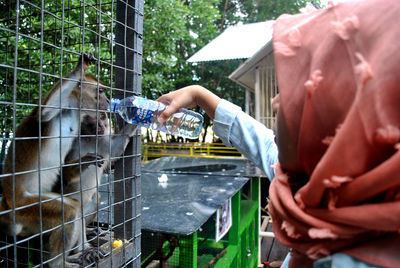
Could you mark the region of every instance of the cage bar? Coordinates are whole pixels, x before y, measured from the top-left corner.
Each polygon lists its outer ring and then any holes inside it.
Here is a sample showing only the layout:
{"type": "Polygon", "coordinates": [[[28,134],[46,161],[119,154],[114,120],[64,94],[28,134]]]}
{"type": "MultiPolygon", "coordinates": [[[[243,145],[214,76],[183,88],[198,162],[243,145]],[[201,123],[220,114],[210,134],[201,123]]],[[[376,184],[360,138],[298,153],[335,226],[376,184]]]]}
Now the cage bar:
{"type": "Polygon", "coordinates": [[[124,123],[106,109],[98,97],[96,102],[89,107],[85,106],[82,91],[88,83],[77,77],[63,78],[73,71],[78,64],[87,62],[79,57],[85,52],[90,52],[95,59],[86,72],[102,82],[94,82],[93,91],[98,96],[104,91],[107,97],[122,97],[141,93],[143,14],[143,0],[63,0],[59,1],[19,0],[7,0],[0,3],[0,179],[7,192],[1,188],[0,225],[0,267],[41,267],[61,258],[63,264],[72,259],[80,261],[82,266],[95,264],[99,267],[139,267],[141,252],[140,212],[141,192],[140,166],[141,150],[140,133],[135,131],[123,155],[113,155],[112,140],[125,135],[120,133],[124,123]],[[73,86],[79,97],[79,105],[66,105],[70,95],[59,98],[50,104],[46,102],[46,95],[58,84],[62,87],[73,86]],[[64,135],[67,120],[63,119],[72,114],[79,114],[79,129],[84,129],[82,117],[92,115],[94,128],[93,133],[84,133],[79,130],[72,130],[70,135],[64,135]],[[44,108],[58,113],[54,121],[57,135],[49,135],[47,119],[42,112],[44,108]],[[17,129],[31,113],[37,115],[28,129],[38,129],[30,134],[18,135],[17,129]],[[54,256],[49,256],[55,246],[48,237],[58,231],[62,234],[60,240],[63,249],[54,256]],[[86,230],[78,234],[82,241],[69,245],[71,237],[66,236],[72,225],[86,230]],[[69,180],[67,171],[73,169],[78,171],[75,190],[69,180]],[[83,147],[88,140],[93,141],[88,149],[95,158],[83,157],[83,147]],[[95,208],[89,211],[81,198],[95,192],[89,204],[95,208]],[[114,130],[103,133],[99,132],[102,120],[110,125],[114,130]],[[17,191],[23,180],[29,183],[26,194],[22,195],[17,191]],[[88,176],[84,176],[87,166],[93,168],[91,185],[87,185],[88,176]],[[68,213],[71,203],[79,213],[72,219],[68,213]],[[36,144],[21,154],[19,144],[36,144]],[[74,150],[79,157],[75,161],[69,161],[67,156],[74,150]],[[50,224],[49,215],[56,214],[57,224],[50,224]],[[109,140],[110,148],[102,148],[101,141],[109,140]],[[26,196],[38,196],[36,201],[27,201],[26,196]],[[45,146],[55,143],[54,151],[49,151],[45,146]],[[57,205],[57,209],[48,211],[51,203],[57,205]],[[101,152],[108,152],[106,158],[102,157],[101,152]],[[32,164],[24,167],[24,162],[32,164]],[[38,228],[25,228],[34,225],[38,228]],[[103,166],[101,170],[95,166],[103,166]],[[51,184],[47,183],[50,176],[51,184]]]}

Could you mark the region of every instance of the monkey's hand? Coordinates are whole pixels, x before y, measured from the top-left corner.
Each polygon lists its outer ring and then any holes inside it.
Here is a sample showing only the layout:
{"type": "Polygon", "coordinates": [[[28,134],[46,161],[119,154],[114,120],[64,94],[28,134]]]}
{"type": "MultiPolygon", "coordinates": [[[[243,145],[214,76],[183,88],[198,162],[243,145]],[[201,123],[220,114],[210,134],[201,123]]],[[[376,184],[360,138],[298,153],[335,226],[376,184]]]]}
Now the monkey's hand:
{"type": "Polygon", "coordinates": [[[79,59],[79,62],[84,65],[82,65],[83,70],[86,71],[89,66],[96,60],[93,54],[89,52],[83,52],[79,59]]]}
{"type": "Polygon", "coordinates": [[[101,155],[94,153],[88,153],[82,157],[81,158],[82,168],[86,169],[88,167],[91,165],[96,165],[99,167],[101,167],[104,163],[104,159],[101,155]]]}
{"type": "Polygon", "coordinates": [[[137,125],[129,124],[125,124],[123,128],[123,134],[130,136],[128,137],[133,137],[137,128],[137,125]]]}
{"type": "Polygon", "coordinates": [[[80,158],[81,159],[70,160],[65,162],[66,166],[63,167],[63,176],[64,180],[67,184],[82,172],[86,170],[90,165],[96,165],[101,168],[104,163],[104,159],[102,156],[95,153],[87,153],[87,154],[80,158]]]}
{"type": "Polygon", "coordinates": [[[101,248],[89,247],[76,254],[67,257],[67,260],[72,263],[78,264],[81,267],[86,267],[93,264],[97,263],[100,259],[105,257],[105,255],[103,252],[101,248]]]}

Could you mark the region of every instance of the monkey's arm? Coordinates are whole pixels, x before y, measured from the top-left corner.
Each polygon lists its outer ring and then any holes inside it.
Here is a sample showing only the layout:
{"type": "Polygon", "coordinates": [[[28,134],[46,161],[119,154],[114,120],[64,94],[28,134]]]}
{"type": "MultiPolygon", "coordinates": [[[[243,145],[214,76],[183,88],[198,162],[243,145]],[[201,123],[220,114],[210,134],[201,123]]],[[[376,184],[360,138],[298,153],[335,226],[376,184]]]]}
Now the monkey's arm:
{"type": "Polygon", "coordinates": [[[67,185],[79,179],[80,174],[84,171],[91,165],[96,165],[100,167],[104,164],[104,160],[102,156],[95,153],[88,153],[84,156],[80,158],[82,159],[77,159],[71,160],[66,162],[62,169],[63,179],[63,185],[67,185]]]}
{"type": "MultiPolygon", "coordinates": [[[[125,124],[123,128],[120,130],[118,134],[122,134],[123,135],[118,135],[111,138],[111,148],[110,157],[112,158],[121,156],[125,150],[125,149],[129,142],[131,137],[133,137],[134,134],[137,128],[137,125],[127,124],[125,124]]],[[[104,149],[108,150],[110,148],[107,146],[103,146],[104,149]]]]}

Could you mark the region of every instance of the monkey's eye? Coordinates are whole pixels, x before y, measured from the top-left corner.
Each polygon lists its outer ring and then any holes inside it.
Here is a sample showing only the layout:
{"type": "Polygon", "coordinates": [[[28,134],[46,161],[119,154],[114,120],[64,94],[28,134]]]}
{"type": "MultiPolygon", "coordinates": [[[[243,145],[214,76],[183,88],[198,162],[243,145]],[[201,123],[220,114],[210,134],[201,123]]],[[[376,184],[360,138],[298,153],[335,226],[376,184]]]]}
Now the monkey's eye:
{"type": "Polygon", "coordinates": [[[101,87],[100,86],[99,91],[100,95],[102,93],[104,93],[105,89],[101,87]]]}
{"type": "Polygon", "coordinates": [[[106,120],[107,117],[105,113],[101,113],[100,116],[101,121],[102,120],[106,120]]]}

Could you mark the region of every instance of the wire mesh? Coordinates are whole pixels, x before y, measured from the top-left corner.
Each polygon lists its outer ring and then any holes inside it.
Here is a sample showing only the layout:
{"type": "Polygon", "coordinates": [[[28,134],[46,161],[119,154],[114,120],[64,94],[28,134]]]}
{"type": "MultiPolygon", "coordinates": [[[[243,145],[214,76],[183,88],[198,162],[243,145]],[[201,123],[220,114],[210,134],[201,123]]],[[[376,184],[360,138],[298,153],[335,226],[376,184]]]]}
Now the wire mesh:
{"type": "Polygon", "coordinates": [[[215,244],[215,217],[213,217],[204,224],[200,230],[193,234],[188,236],[149,232],[150,231],[143,231],[143,240],[145,241],[142,245],[142,257],[143,255],[142,267],[150,268],[165,267],[169,268],[186,267],[205,267],[211,260],[219,258],[216,256],[224,254],[227,246],[229,236],[227,235],[222,240],[215,244]]]}
{"type": "Polygon", "coordinates": [[[121,98],[141,92],[142,35],[143,27],[143,0],[58,0],[54,1],[34,0],[8,0],[0,2],[0,177],[1,183],[0,226],[0,267],[41,267],[47,264],[51,267],[62,267],[72,263],[86,267],[95,264],[99,267],[140,267],[140,208],[141,198],[140,175],[140,133],[106,110],[107,100],[112,97],[121,98]]]}
{"type": "Polygon", "coordinates": [[[234,158],[218,159],[170,157],[166,157],[147,162],[142,165],[142,175],[146,178],[143,182],[143,202],[142,221],[143,225],[142,236],[142,267],[150,268],[163,267],[255,267],[258,261],[259,217],[260,176],[266,176],[254,169],[254,165],[247,160],[234,158]],[[249,176],[245,183],[237,185],[238,192],[229,190],[216,186],[216,182],[227,180],[230,184],[236,176],[249,176]],[[223,197],[223,192],[237,193],[232,196],[228,194],[224,197],[220,207],[215,212],[206,201],[216,202],[217,197],[223,197]],[[168,177],[168,183],[163,185],[157,181],[162,176],[168,177]],[[182,225],[188,226],[192,224],[195,228],[183,230],[182,225]],[[197,194],[204,192],[211,193],[198,198],[197,194]],[[185,181],[184,185],[188,185],[187,192],[179,181],[185,181]],[[207,215],[203,222],[200,215],[207,215]]]}
{"type": "MultiPolygon", "coordinates": [[[[216,238],[217,219],[215,214],[208,219],[197,231],[189,235],[184,235],[143,230],[142,235],[142,267],[151,268],[165,267],[169,268],[186,267],[200,267],[204,268],[217,267],[254,267],[257,261],[258,241],[258,201],[257,203],[258,196],[253,196],[253,194],[258,194],[258,189],[251,188],[258,183],[248,181],[239,192],[235,195],[232,209],[241,212],[232,215],[233,224],[229,232],[224,235],[218,242],[216,238]]],[[[166,220],[164,217],[159,220],[166,220]]]]}

